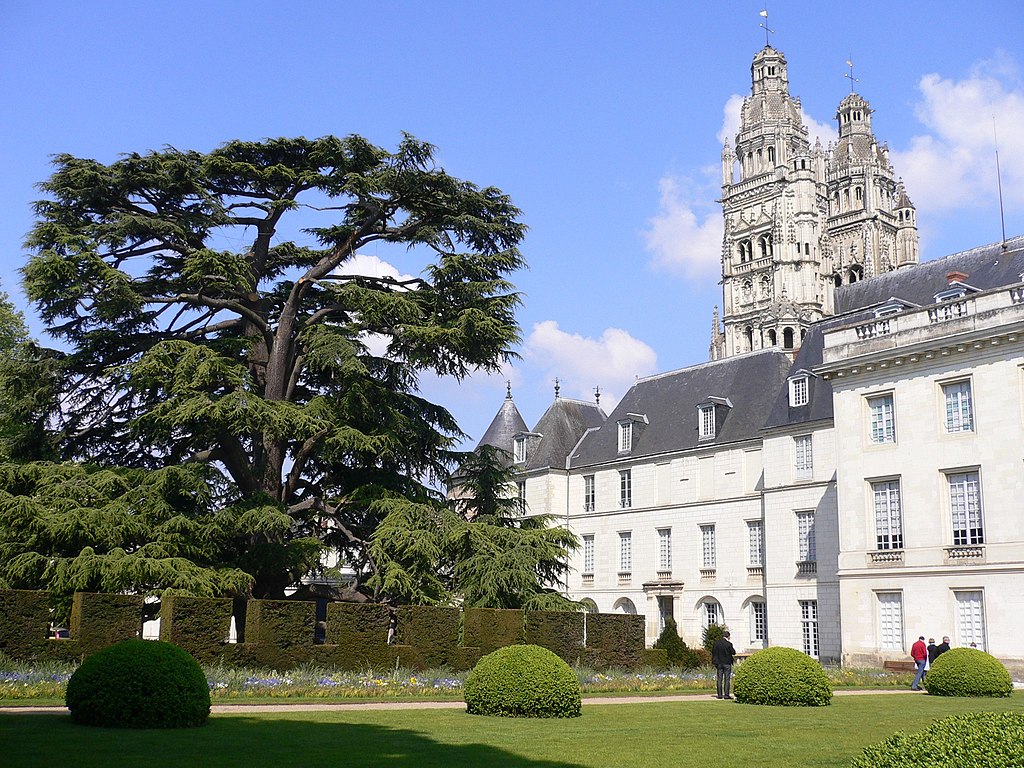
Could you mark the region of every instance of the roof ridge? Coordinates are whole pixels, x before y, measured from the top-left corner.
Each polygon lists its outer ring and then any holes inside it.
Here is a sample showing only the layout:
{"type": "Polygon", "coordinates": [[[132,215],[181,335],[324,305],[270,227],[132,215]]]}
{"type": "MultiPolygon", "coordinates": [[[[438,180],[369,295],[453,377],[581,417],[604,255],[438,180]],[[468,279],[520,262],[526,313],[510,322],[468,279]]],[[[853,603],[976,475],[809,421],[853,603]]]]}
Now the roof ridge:
{"type": "Polygon", "coordinates": [[[707,367],[730,363],[743,359],[767,354],[784,355],[797,350],[787,350],[777,347],[768,347],[759,350],[755,350],[711,361],[696,364],[642,377],[637,378],[634,384],[653,380],[707,367]]]}

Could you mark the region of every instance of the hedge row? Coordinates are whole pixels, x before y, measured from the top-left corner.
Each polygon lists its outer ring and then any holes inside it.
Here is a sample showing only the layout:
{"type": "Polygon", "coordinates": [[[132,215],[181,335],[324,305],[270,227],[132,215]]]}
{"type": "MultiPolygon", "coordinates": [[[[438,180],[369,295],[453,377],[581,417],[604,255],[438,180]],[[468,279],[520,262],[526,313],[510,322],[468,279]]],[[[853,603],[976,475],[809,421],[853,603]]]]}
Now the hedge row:
{"type": "MultiPolygon", "coordinates": [[[[328,603],[325,643],[315,644],[315,603],[289,600],[251,600],[246,605],[243,643],[228,643],[232,614],[231,599],[164,596],[160,608],[160,638],[188,650],[197,660],[287,669],[310,661],[344,669],[384,668],[400,664],[407,667],[469,669],[483,656],[499,648],[524,643],[545,647],[570,664],[581,662],[600,668],[614,667],[665,666],[664,652],[644,649],[644,616],[451,608],[431,606],[402,606],[392,615],[388,607],[380,604],[328,603]]],[[[140,636],[144,601],[142,596],[76,593],[72,607],[71,639],[51,640],[47,638],[50,614],[48,593],[0,589],[0,653],[18,660],[84,658],[121,640],[140,636]]]]}

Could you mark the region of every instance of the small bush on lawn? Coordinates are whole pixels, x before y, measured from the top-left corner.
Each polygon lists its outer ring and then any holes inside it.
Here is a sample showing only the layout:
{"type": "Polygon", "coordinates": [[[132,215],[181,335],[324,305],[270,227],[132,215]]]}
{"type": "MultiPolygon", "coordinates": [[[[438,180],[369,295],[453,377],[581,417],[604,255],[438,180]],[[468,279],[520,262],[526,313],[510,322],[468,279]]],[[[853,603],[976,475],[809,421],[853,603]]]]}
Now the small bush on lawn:
{"type": "Polygon", "coordinates": [[[652,647],[665,650],[670,665],[684,669],[694,669],[701,666],[702,660],[695,650],[688,647],[679,635],[674,619],[668,618],[665,623],[665,627],[652,647]]]}
{"type": "Polygon", "coordinates": [[[733,692],[737,701],[741,703],[780,706],[823,706],[831,704],[832,690],[827,674],[818,662],[798,650],[782,647],[773,647],[756,652],[737,667],[733,684],[733,692]]]}
{"type": "Polygon", "coordinates": [[[1013,690],[1012,677],[999,660],[987,653],[973,648],[956,648],[941,654],[932,664],[925,678],[925,687],[929,694],[945,696],[976,696],[1009,697],[1013,690]]]}
{"type": "Polygon", "coordinates": [[[73,674],[67,684],[66,701],[73,722],[86,725],[129,728],[175,728],[201,726],[207,721],[210,708],[209,687],[202,669],[186,651],[168,642],[131,639],[116,644],[89,656],[73,674]]]}
{"type": "Polygon", "coordinates": [[[908,735],[900,733],[869,747],[851,763],[851,768],[931,768],[938,766],[945,768],[1024,768],[1024,713],[1000,713],[983,712],[957,715],[935,721],[921,733],[908,735]]]}
{"type": "Polygon", "coordinates": [[[728,629],[727,625],[721,625],[713,623],[705,627],[702,634],[702,644],[707,653],[712,654],[714,643],[721,638],[728,629]]]}
{"type": "Polygon", "coordinates": [[[552,717],[577,717],[581,715],[581,691],[576,675],[562,659],[547,649],[532,645],[515,645],[505,647],[483,657],[469,674],[464,685],[464,695],[468,713],[494,716],[543,718],[552,717]]]}

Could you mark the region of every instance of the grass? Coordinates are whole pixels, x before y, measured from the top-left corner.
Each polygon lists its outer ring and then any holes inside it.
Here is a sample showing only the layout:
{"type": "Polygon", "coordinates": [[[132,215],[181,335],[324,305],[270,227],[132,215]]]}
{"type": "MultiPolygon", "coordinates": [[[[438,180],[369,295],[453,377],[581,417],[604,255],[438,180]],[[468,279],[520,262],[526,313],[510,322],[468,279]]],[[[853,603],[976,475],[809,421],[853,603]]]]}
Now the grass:
{"type": "Polygon", "coordinates": [[[469,716],[460,710],[414,710],[259,713],[245,712],[213,715],[205,728],[170,731],[125,731],[74,726],[65,714],[0,714],[0,737],[7,767],[20,768],[68,763],[85,768],[145,765],[149,768],[185,766],[288,766],[318,768],[324,765],[417,767],[486,766],[520,768],[611,768],[642,765],[648,768],[687,768],[746,765],[761,768],[827,768],[845,766],[865,747],[900,730],[919,731],[934,719],[966,711],[1024,711],[1024,695],[1017,693],[1009,699],[966,699],[911,695],[869,695],[837,697],[828,708],[767,708],[710,700],[584,706],[583,717],[569,720],[513,720],[469,716]]]}

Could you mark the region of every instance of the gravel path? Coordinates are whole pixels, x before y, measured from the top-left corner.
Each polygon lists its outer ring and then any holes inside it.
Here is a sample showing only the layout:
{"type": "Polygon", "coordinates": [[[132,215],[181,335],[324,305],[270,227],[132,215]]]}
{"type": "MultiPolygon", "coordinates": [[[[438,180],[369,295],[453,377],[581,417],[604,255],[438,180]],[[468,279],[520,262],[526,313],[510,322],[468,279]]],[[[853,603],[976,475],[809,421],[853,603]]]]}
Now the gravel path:
{"type": "MultiPolygon", "coordinates": [[[[353,701],[349,702],[280,704],[214,704],[211,708],[211,713],[216,714],[255,712],[264,713],[291,712],[312,712],[358,710],[448,709],[465,709],[465,703],[461,701],[421,701],[363,702],[353,701]]],[[[700,701],[713,702],[718,701],[713,694],[691,694],[687,695],[595,697],[583,698],[584,706],[614,704],[637,704],[688,701],[700,701]]],[[[834,692],[835,696],[907,694],[918,693],[905,689],[866,689],[862,690],[839,690],[834,692]]],[[[0,714],[23,713],[67,713],[66,707],[52,706],[48,707],[0,707],[0,714]]]]}

